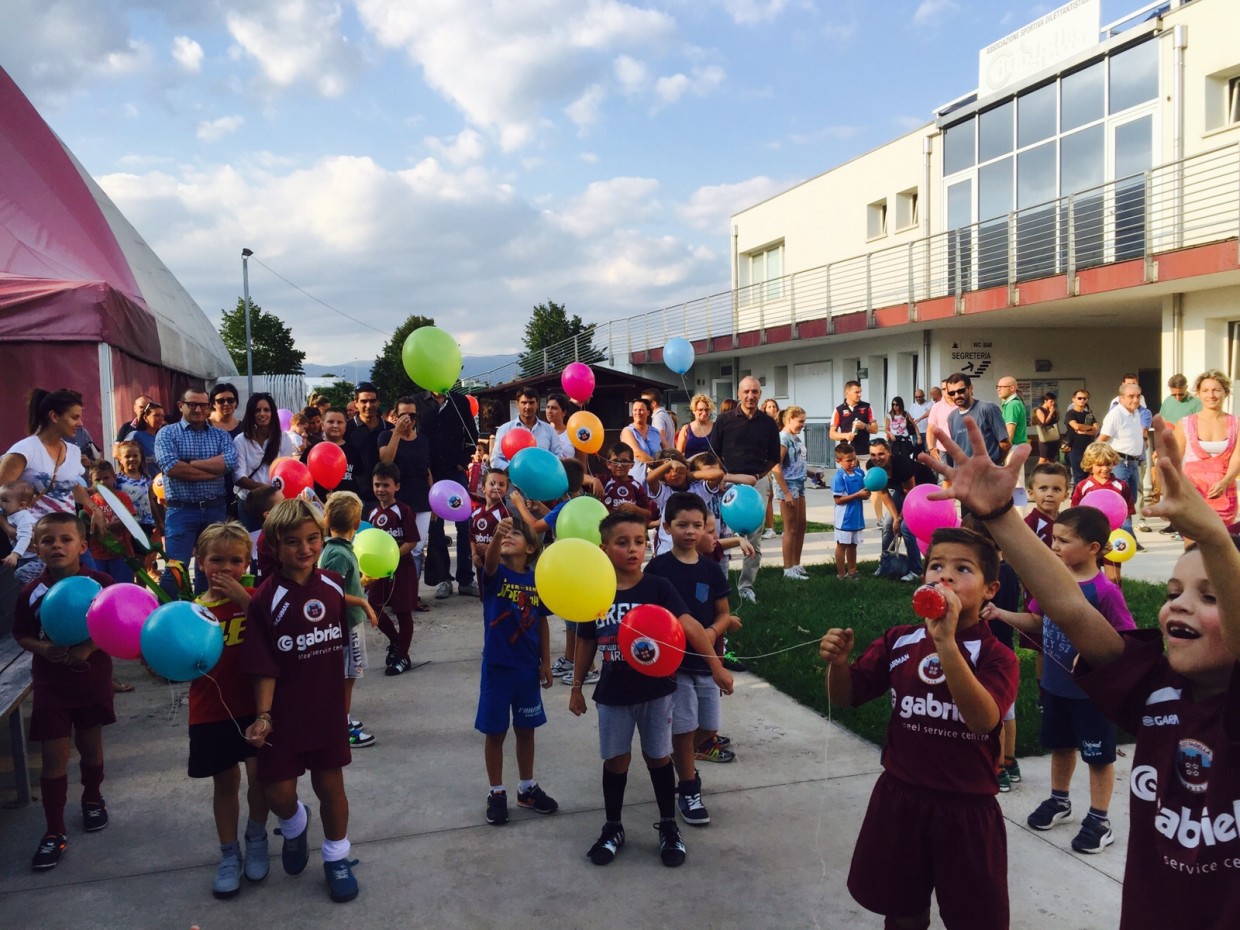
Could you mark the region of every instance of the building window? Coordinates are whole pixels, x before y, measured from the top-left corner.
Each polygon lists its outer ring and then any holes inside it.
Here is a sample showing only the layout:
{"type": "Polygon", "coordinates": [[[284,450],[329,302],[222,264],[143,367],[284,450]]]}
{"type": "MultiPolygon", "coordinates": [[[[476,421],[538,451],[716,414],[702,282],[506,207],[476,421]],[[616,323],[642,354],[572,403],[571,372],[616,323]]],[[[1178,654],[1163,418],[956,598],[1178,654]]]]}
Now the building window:
{"type": "Polygon", "coordinates": [[[883,237],[887,235],[887,200],[883,199],[867,205],[867,239],[874,239],[883,237]]]}
{"type": "Polygon", "coordinates": [[[918,190],[914,188],[897,194],[896,201],[896,216],[897,230],[903,230],[915,227],[919,224],[918,203],[918,190]]]}
{"type": "Polygon", "coordinates": [[[780,397],[789,397],[788,374],[788,365],[775,365],[773,375],[773,396],[780,397]]]}
{"type": "Polygon", "coordinates": [[[755,303],[765,300],[777,299],[783,297],[783,264],[784,244],[780,243],[762,250],[742,255],[739,263],[741,302],[745,304],[755,303]]]}
{"type": "Polygon", "coordinates": [[[1014,102],[1010,101],[981,113],[979,125],[979,162],[985,162],[1012,152],[1014,145],[1014,102]]]}
{"type": "Polygon", "coordinates": [[[1061,119],[1060,132],[1067,132],[1102,118],[1104,114],[1104,84],[1105,80],[1104,63],[1099,61],[1083,69],[1064,76],[1061,82],[1061,119]]]}
{"type": "Polygon", "coordinates": [[[1240,123],[1240,77],[1232,77],[1228,83],[1227,108],[1226,123],[1231,124],[1240,123]]]}
{"type": "Polygon", "coordinates": [[[946,128],[944,134],[944,175],[951,175],[974,166],[976,162],[975,117],[970,118],[946,128]]]}
{"type": "Polygon", "coordinates": [[[1146,41],[1110,56],[1109,61],[1109,113],[1113,114],[1154,100],[1158,94],[1158,50],[1156,41],[1146,41]]]}

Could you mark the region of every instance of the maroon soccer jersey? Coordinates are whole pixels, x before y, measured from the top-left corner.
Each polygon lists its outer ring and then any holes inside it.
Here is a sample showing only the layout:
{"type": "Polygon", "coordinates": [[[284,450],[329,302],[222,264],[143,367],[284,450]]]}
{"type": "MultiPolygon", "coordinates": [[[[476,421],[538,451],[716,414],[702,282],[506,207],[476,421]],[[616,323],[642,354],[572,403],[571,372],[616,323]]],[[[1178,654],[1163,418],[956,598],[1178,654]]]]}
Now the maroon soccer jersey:
{"type": "Polygon", "coordinates": [[[285,751],[299,752],[323,748],[348,737],[344,722],[344,652],[349,636],[342,579],[336,573],[316,568],[305,585],[298,585],[279,572],[260,586],[248,607],[246,631],[241,654],[240,673],[276,679],[272,708],[273,739],[285,751]]]}
{"type": "MultiPolygon", "coordinates": [[[[390,579],[381,579],[371,584],[367,592],[368,601],[377,612],[386,607],[398,612],[411,611],[417,607],[419,598],[417,567],[411,553],[401,556],[394,576],[390,579]]],[[[420,537],[416,524],[416,515],[412,508],[404,502],[396,500],[390,508],[378,506],[371,511],[367,519],[376,528],[383,530],[393,537],[398,545],[417,542],[420,537]]]]}
{"type": "MultiPolygon", "coordinates": [[[[851,667],[854,707],[891,691],[892,710],[883,757],[884,769],[904,783],[950,792],[969,794],[996,794],[995,765],[1000,753],[1001,722],[985,735],[972,734],[959,714],[938,659],[935,644],[923,624],[892,627],[870,645],[851,667]]],[[[956,634],[957,643],[978,680],[994,699],[1001,714],[1014,702],[1020,672],[1016,656],[993,636],[987,623],[978,623],[956,634]]]]}
{"type": "Polygon", "coordinates": [[[1124,633],[1125,647],[1121,658],[1102,669],[1089,669],[1080,661],[1077,681],[1108,717],[1137,737],[1130,777],[1130,821],[1120,928],[1150,927],[1240,928],[1240,664],[1234,666],[1227,693],[1194,702],[1191,683],[1173,671],[1163,654],[1160,631],[1143,630],[1124,633]]]}
{"type": "Polygon", "coordinates": [[[646,488],[632,478],[626,476],[617,478],[612,476],[604,485],[603,502],[609,512],[615,512],[622,504],[636,504],[649,512],[651,519],[657,517],[657,511],[646,488]]]}
{"type": "MultiPolygon", "coordinates": [[[[98,705],[113,709],[112,672],[111,656],[97,648],[82,666],[70,666],[52,662],[39,655],[33,655],[31,667],[34,703],[41,708],[62,709],[98,705]]],[[[39,614],[43,598],[54,584],[47,571],[21,589],[15,606],[12,633],[15,638],[33,638],[42,641],[49,640],[42,627],[39,614]]],[[[111,576],[82,567],[78,574],[92,579],[105,587],[114,583],[111,576]]]]}
{"type": "Polygon", "coordinates": [[[190,725],[234,719],[255,714],[253,683],[249,676],[240,672],[238,668],[247,625],[247,612],[228,599],[218,602],[209,602],[204,594],[196,602],[208,610],[219,624],[223,634],[224,648],[220,659],[207,677],[196,678],[191,684],[188,695],[189,703],[188,721],[190,725]]]}
{"type": "Polygon", "coordinates": [[[496,507],[490,508],[484,503],[476,507],[471,515],[470,528],[470,537],[475,546],[488,547],[493,538],[495,530],[500,521],[510,516],[509,511],[502,503],[496,507]]]}
{"type": "Polygon", "coordinates": [[[1053,539],[1053,529],[1057,520],[1049,518],[1036,508],[1023,518],[1026,524],[1048,547],[1052,545],[1053,539]]]}

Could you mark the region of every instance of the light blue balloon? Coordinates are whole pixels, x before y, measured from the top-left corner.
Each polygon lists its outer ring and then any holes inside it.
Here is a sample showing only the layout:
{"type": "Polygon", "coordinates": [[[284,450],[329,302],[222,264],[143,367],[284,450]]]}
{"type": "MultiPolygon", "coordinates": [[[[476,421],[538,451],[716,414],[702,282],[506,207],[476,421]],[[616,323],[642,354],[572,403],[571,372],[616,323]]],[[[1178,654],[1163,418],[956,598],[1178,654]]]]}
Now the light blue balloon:
{"type": "Polygon", "coordinates": [[[178,601],[159,606],[144,622],[140,638],[142,656],[155,672],[172,681],[191,681],[211,671],[220,659],[224,647],[223,630],[212,614],[206,608],[192,602],[178,601]]]}
{"type": "Polygon", "coordinates": [[[364,520],[359,521],[358,533],[359,533],[365,530],[374,528],[372,524],[364,520]]]}
{"type": "Polygon", "coordinates": [[[562,463],[554,454],[547,450],[535,447],[528,447],[519,451],[509,464],[509,478],[527,499],[539,501],[552,501],[564,496],[568,490],[568,479],[562,463]]]}
{"type": "Polygon", "coordinates": [[[723,496],[721,503],[721,513],[724,521],[730,529],[741,535],[749,535],[765,523],[765,502],[753,486],[745,485],[734,485],[723,496]]]}
{"type": "Polygon", "coordinates": [[[665,345],[663,351],[663,361],[672,372],[683,375],[688,372],[695,362],[695,351],[691,343],[683,337],[672,337],[665,345]]]}
{"type": "Polygon", "coordinates": [[[888,474],[884,469],[878,466],[874,466],[866,470],[864,477],[864,489],[874,492],[885,490],[888,484],[888,474]]]}
{"type": "Polygon", "coordinates": [[[77,575],[64,578],[53,585],[44,597],[39,607],[39,619],[44,632],[51,641],[66,648],[74,646],[88,639],[89,634],[86,616],[89,608],[94,599],[102,590],[101,584],[86,576],[77,575]]]}

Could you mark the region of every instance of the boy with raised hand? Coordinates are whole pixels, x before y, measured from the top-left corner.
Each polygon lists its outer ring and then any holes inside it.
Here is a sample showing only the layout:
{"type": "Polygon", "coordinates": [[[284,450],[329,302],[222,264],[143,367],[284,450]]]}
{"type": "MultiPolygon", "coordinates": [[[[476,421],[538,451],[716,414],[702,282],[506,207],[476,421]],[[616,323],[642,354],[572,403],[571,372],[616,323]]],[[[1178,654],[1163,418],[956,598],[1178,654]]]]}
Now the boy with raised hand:
{"type": "Polygon", "coordinates": [[[484,564],[486,552],[498,523],[510,516],[505,500],[508,494],[510,485],[508,473],[501,469],[492,469],[487,473],[483,483],[483,501],[473,508],[470,523],[470,538],[475,568],[481,570],[484,564]]]}
{"type": "Polygon", "coordinates": [[[264,525],[264,534],[279,569],[255,592],[249,606],[241,669],[254,677],[256,718],[245,734],[258,748],[258,779],[263,784],[270,809],[278,816],[284,842],[281,861],[287,874],[299,874],[308,863],[308,809],[298,799],[297,781],[308,768],[320,804],[324,833],[322,856],[329,893],[334,902],[354,900],[358,892],[347,834],[349,808],[342,771],[351,760],[345,720],[344,652],[348,639],[346,606],[341,576],[316,567],[323,547],[323,525],[317,512],[303,499],[284,500],[272,510],[264,525]]]}
{"type": "Polygon", "coordinates": [[[32,868],[38,872],[55,868],[68,844],[64,810],[67,799],[71,734],[80,757],[83,826],[86,833],[101,830],[108,825],[108,814],[100,789],[104,776],[102,726],[114,723],[111,656],[98,649],[90,638],[69,648],[53,643],[43,630],[40,615],[43,598],[59,580],[79,575],[88,577],[105,587],[113,583],[111,576],[82,567],[80,559],[88,547],[83,526],[74,513],[55,512],[43,516],[33,528],[33,545],[46,571],[21,588],[14,611],[13,636],[21,647],[32,654],[31,668],[33,696],[28,739],[42,743],[41,793],[47,829],[32,859],[32,868]]]}
{"type": "Polygon", "coordinates": [[[849,665],[854,639],[852,629],[831,629],[821,638],[820,655],[827,663],[827,691],[832,704],[853,707],[890,694],[892,709],[882,762],[884,770],[875,785],[852,859],[847,888],[862,907],[887,916],[886,926],[917,930],[929,927],[931,891],[935,894],[946,927],[1008,927],[1009,918],[1006,836],[994,770],[1001,753],[1001,716],[1015,699],[1020,671],[1014,654],[998,642],[979,615],[982,605],[999,591],[999,555],[991,541],[967,529],[953,528],[934,532],[926,558],[926,600],[939,601],[923,624],[892,626],[849,665]]]}
{"type": "MultiPolygon", "coordinates": [[[[1226,527],[1184,475],[1174,433],[1159,416],[1153,424],[1164,493],[1161,503],[1143,508],[1145,517],[1164,517],[1198,544],[1180,557],[1167,584],[1167,597],[1159,613],[1159,630],[1116,631],[1087,601],[1065,565],[1033,537],[1012,509],[1011,494],[1018,461],[1016,457],[1003,469],[977,456],[967,457],[947,438],[944,444],[959,464],[954,470],[938,464],[937,470],[952,477],[951,495],[987,517],[991,531],[1027,586],[1080,653],[1074,678],[1110,719],[1136,735],[1130,782],[1130,824],[1120,921],[1121,930],[1149,927],[1240,927],[1240,887],[1235,870],[1240,840],[1234,808],[1240,793],[1240,715],[1240,553],[1226,527]]],[[[979,438],[968,425],[976,449],[979,438]]]]}
{"type": "Polygon", "coordinates": [[[649,771],[660,816],[655,828],[659,831],[661,861],[670,868],[683,864],[686,852],[676,820],[675,775],[670,756],[672,748],[672,696],[676,687],[674,677],[651,677],[638,672],[623,660],[617,639],[621,621],[631,608],[644,604],[657,604],[677,616],[692,650],[707,657],[715,684],[726,693],[732,693],[732,675],[723,669],[702,626],[689,614],[681,598],[666,579],[642,573],[646,547],[646,519],[633,514],[617,511],[600,522],[601,545],[617,573],[617,594],[605,618],[579,626],[569,710],[578,717],[587,711],[581,682],[601,645],[603,657],[599,681],[593,695],[598,708],[600,753],[603,760],[603,790],[606,821],[599,838],[587,854],[595,865],[609,865],[626,839],[621,817],[634,729],[639,733],[643,758],[649,771]]]}

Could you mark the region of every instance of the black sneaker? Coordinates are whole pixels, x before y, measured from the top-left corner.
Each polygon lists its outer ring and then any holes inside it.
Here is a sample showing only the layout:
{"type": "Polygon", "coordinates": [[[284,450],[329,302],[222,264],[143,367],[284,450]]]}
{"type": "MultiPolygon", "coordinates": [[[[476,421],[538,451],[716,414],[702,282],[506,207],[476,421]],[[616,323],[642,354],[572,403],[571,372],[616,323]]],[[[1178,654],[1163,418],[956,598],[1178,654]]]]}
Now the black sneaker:
{"type": "Polygon", "coordinates": [[[540,785],[534,784],[528,792],[518,792],[517,801],[519,808],[531,809],[540,814],[547,814],[554,813],[558,808],[558,803],[544,792],[540,785]]]}
{"type": "Polygon", "coordinates": [[[1105,847],[1112,844],[1114,839],[1109,820],[1091,816],[1086,816],[1076,837],[1072,840],[1071,845],[1074,850],[1079,853],[1094,854],[1101,853],[1105,847]]]}
{"type": "Polygon", "coordinates": [[[396,664],[400,657],[398,652],[395,646],[389,644],[387,648],[385,663],[385,666],[389,668],[396,664]]]}
{"type": "Polygon", "coordinates": [[[411,669],[412,667],[412,661],[410,657],[406,655],[389,666],[385,671],[385,676],[397,676],[411,669]]]}
{"type": "Polygon", "coordinates": [[[660,854],[661,860],[664,865],[670,867],[678,867],[684,863],[686,856],[686,851],[679,828],[674,819],[660,820],[661,821],[653,825],[659,834],[660,854]]]}
{"type": "Polygon", "coordinates": [[[325,875],[331,901],[338,903],[346,903],[355,899],[358,894],[358,884],[352,872],[352,866],[356,865],[358,860],[341,859],[324,863],[325,875]]]}
{"type": "Polygon", "coordinates": [[[622,824],[607,822],[604,826],[599,838],[587,853],[592,863],[598,866],[605,866],[613,860],[625,841],[625,834],[622,824]]]}
{"type": "Polygon", "coordinates": [[[496,825],[502,825],[507,823],[509,819],[506,792],[489,792],[487,802],[486,819],[489,824],[496,825]]]}
{"type": "Polygon", "coordinates": [[[702,826],[710,823],[710,816],[701,799],[701,786],[700,775],[691,782],[682,782],[679,789],[678,806],[682,819],[687,825],[702,826]]]}
{"type": "Polygon", "coordinates": [[[282,855],[282,865],[286,874],[292,875],[301,874],[308,862],[308,832],[311,815],[308,805],[306,809],[307,820],[305,829],[296,837],[286,837],[278,828],[275,832],[283,837],[282,855]]]}
{"type": "Polygon", "coordinates": [[[736,657],[734,653],[728,652],[722,658],[721,663],[725,669],[735,672],[744,672],[748,671],[747,666],[736,657]]]}
{"type": "Polygon", "coordinates": [[[1034,812],[1027,818],[1027,822],[1030,827],[1043,831],[1049,830],[1059,823],[1072,820],[1072,809],[1070,801],[1050,797],[1044,800],[1034,812]]]}
{"type": "Polygon", "coordinates": [[[49,870],[57,866],[67,846],[67,837],[63,834],[52,834],[48,833],[42,838],[31,863],[33,870],[38,871],[49,870]]]}
{"type": "Polygon", "coordinates": [[[109,819],[104,801],[101,799],[97,802],[82,802],[82,809],[84,829],[87,832],[96,832],[102,830],[108,826],[109,819]]]}

